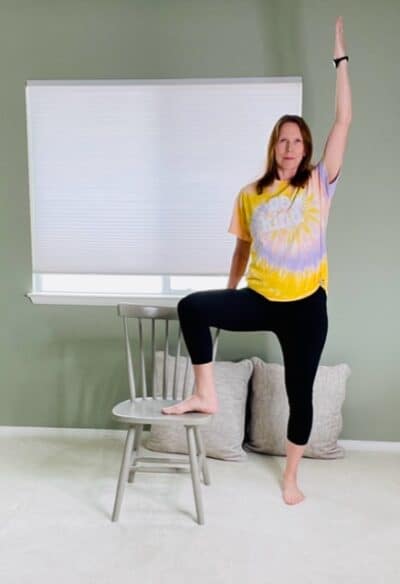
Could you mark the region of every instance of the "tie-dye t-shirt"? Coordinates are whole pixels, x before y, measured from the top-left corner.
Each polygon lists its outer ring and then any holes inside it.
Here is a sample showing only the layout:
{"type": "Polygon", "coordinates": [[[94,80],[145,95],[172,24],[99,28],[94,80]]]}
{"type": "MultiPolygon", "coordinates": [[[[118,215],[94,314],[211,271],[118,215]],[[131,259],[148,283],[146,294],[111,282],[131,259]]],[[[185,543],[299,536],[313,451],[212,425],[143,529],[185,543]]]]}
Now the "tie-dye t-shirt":
{"type": "Polygon", "coordinates": [[[250,259],[246,277],[248,287],[274,301],[291,301],[309,296],[321,286],[327,291],[328,287],[328,267],[326,241],[327,222],[332,198],[337,184],[338,177],[329,184],[326,168],[321,161],[312,171],[309,179],[303,188],[292,187],[287,180],[276,180],[259,195],[256,192],[254,183],[243,188],[237,196],[230,225],[228,231],[241,239],[251,242],[250,259]]]}

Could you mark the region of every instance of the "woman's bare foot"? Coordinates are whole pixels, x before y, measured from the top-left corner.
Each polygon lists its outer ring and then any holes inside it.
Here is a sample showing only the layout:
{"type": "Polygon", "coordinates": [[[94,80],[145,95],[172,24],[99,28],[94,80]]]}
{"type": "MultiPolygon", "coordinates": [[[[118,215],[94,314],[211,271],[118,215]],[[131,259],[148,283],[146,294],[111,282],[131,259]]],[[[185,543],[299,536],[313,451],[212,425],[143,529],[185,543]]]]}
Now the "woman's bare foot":
{"type": "Polygon", "coordinates": [[[218,408],[218,402],[216,396],[202,396],[197,394],[193,394],[193,395],[179,403],[175,405],[163,408],[162,409],[162,413],[167,414],[181,414],[189,412],[196,412],[212,414],[216,412],[218,408]]]}
{"type": "Polygon", "coordinates": [[[283,478],[282,489],[282,495],[285,502],[289,505],[293,505],[297,504],[301,502],[305,499],[304,495],[297,485],[296,479],[292,478],[283,478]]]}

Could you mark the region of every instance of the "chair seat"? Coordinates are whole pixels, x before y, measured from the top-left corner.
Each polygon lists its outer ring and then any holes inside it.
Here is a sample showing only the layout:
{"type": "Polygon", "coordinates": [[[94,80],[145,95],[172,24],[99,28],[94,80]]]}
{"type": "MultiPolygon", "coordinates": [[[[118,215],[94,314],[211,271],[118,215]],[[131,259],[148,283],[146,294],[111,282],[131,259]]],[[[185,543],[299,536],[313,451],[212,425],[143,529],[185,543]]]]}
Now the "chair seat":
{"type": "Polygon", "coordinates": [[[134,423],[149,424],[162,424],[203,425],[209,423],[213,415],[204,413],[192,412],[176,415],[177,414],[163,414],[161,409],[179,403],[183,400],[147,398],[136,398],[134,401],[127,400],[116,405],[112,411],[113,416],[121,422],[130,424],[134,423]]]}

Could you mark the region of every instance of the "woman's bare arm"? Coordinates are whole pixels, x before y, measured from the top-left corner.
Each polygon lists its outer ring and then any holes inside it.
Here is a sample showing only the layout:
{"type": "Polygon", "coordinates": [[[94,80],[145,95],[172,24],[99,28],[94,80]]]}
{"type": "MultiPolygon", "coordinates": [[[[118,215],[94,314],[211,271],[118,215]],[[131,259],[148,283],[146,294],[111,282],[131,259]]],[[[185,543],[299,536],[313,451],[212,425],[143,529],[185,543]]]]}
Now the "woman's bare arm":
{"type": "MultiPolygon", "coordinates": [[[[329,182],[332,182],[338,174],[343,163],[344,154],[347,143],[348,133],[352,118],[352,102],[349,75],[349,65],[347,61],[343,59],[338,66],[336,72],[336,111],[335,120],[326,143],[323,155],[323,161],[328,173],[329,182]]],[[[338,17],[336,21],[335,35],[334,58],[338,58],[346,55],[346,47],[344,37],[343,17],[338,17]]]]}
{"type": "Polygon", "coordinates": [[[245,272],[248,261],[250,250],[251,242],[245,241],[237,237],[236,244],[231,263],[230,271],[228,281],[227,288],[235,289],[245,272]]]}

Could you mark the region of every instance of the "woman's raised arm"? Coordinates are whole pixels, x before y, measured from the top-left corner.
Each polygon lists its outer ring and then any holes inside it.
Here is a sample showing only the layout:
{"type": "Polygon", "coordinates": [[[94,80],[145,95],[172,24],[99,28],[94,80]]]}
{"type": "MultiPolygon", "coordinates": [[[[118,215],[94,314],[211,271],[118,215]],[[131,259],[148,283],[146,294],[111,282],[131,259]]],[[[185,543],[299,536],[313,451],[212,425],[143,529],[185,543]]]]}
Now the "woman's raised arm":
{"type": "MultiPolygon", "coordinates": [[[[347,142],[348,133],[352,117],[352,106],[350,82],[348,69],[349,65],[347,60],[342,60],[338,65],[336,71],[336,111],[335,120],[328,137],[324,150],[323,157],[323,161],[328,173],[329,182],[332,182],[338,174],[342,166],[344,154],[347,142]]],[[[346,55],[346,49],[344,37],[343,18],[339,16],[336,21],[335,33],[334,60],[346,55]]]]}

